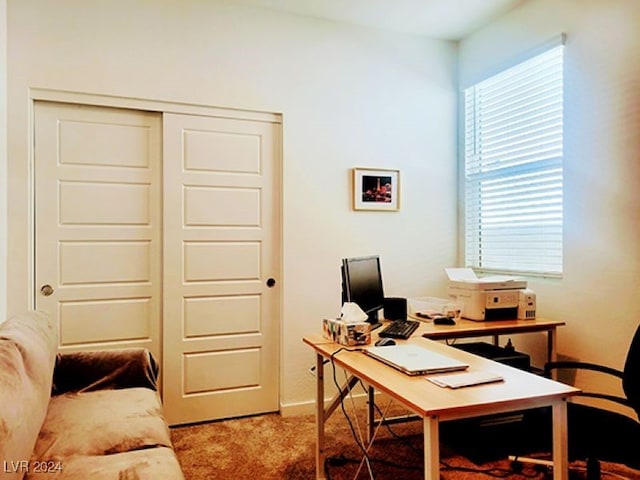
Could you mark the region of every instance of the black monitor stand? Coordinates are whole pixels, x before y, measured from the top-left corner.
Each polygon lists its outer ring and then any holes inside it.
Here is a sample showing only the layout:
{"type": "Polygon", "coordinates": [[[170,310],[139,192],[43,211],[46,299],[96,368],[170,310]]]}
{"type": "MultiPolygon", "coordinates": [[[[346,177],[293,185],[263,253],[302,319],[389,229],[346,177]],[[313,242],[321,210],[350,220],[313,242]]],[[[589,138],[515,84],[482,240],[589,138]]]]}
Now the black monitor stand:
{"type": "Polygon", "coordinates": [[[378,322],[371,323],[371,329],[372,331],[377,329],[383,326],[383,323],[378,321],[378,322]]]}
{"type": "Polygon", "coordinates": [[[368,315],[367,322],[371,324],[371,329],[372,331],[382,326],[383,324],[379,319],[379,311],[377,310],[368,315]]]}

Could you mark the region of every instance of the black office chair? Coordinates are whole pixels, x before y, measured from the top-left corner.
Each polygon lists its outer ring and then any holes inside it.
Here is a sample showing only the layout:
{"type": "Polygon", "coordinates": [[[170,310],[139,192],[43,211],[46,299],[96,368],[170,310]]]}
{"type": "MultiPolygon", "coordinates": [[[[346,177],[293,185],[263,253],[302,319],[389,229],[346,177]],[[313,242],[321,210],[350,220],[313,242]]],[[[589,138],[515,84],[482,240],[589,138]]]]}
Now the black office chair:
{"type": "Polygon", "coordinates": [[[623,371],[594,363],[576,361],[562,361],[550,362],[545,365],[545,376],[550,377],[553,370],[565,369],[588,370],[615,377],[621,380],[624,397],[610,394],[586,391],[581,392],[578,396],[596,398],[604,400],[603,406],[610,402],[634,409],[636,418],[599,407],[589,406],[575,402],[568,403],[568,436],[570,460],[587,460],[587,479],[591,480],[600,478],[600,461],[605,461],[623,464],[635,469],[640,469],[640,394],[640,327],[639,325],[629,347],[623,371]]]}

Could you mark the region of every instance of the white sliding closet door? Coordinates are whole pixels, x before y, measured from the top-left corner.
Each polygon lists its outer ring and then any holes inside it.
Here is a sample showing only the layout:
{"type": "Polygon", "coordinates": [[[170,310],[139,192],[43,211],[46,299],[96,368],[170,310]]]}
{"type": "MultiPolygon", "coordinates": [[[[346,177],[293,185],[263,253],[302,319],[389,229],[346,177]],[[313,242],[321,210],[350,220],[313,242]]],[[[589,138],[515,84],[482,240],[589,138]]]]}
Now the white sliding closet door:
{"type": "Polygon", "coordinates": [[[161,360],[160,324],[161,314],[161,243],[160,198],[161,114],[129,110],[58,103],[35,102],[35,202],[35,306],[51,313],[59,328],[60,350],[76,350],[102,348],[147,347],[161,360]]]}
{"type": "Polygon", "coordinates": [[[164,119],[164,314],[164,400],[167,419],[172,424],[276,411],[279,407],[280,227],[280,125],[275,122],[165,114],[164,119]]]}
{"type": "Polygon", "coordinates": [[[40,101],[35,103],[34,227],[36,307],[50,312],[59,326],[61,350],[73,350],[148,347],[162,364],[162,392],[166,416],[171,425],[275,411],[279,408],[281,189],[280,119],[275,115],[250,113],[245,120],[242,114],[215,109],[216,116],[173,114],[40,101]]]}

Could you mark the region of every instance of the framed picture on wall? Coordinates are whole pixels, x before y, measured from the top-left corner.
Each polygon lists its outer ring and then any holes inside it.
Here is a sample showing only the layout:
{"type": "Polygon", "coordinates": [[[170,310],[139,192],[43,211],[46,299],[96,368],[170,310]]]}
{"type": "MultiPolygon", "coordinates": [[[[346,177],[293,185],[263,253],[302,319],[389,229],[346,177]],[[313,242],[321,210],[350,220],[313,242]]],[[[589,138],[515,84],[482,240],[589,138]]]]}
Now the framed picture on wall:
{"type": "Polygon", "coordinates": [[[384,169],[360,168],[353,168],[353,210],[398,211],[400,206],[400,170],[384,169]]]}

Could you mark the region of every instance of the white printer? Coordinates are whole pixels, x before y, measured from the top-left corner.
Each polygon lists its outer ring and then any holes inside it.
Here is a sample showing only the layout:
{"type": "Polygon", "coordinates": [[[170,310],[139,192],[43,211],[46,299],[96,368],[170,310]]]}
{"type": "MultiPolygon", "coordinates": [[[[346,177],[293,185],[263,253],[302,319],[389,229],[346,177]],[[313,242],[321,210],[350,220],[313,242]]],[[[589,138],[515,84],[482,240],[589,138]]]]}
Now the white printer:
{"type": "Polygon", "coordinates": [[[505,319],[535,319],[536,301],[535,293],[527,287],[527,281],[516,277],[502,276],[494,276],[478,278],[471,268],[446,268],[449,279],[448,295],[451,300],[462,305],[462,316],[468,319],[480,321],[505,319]]]}

